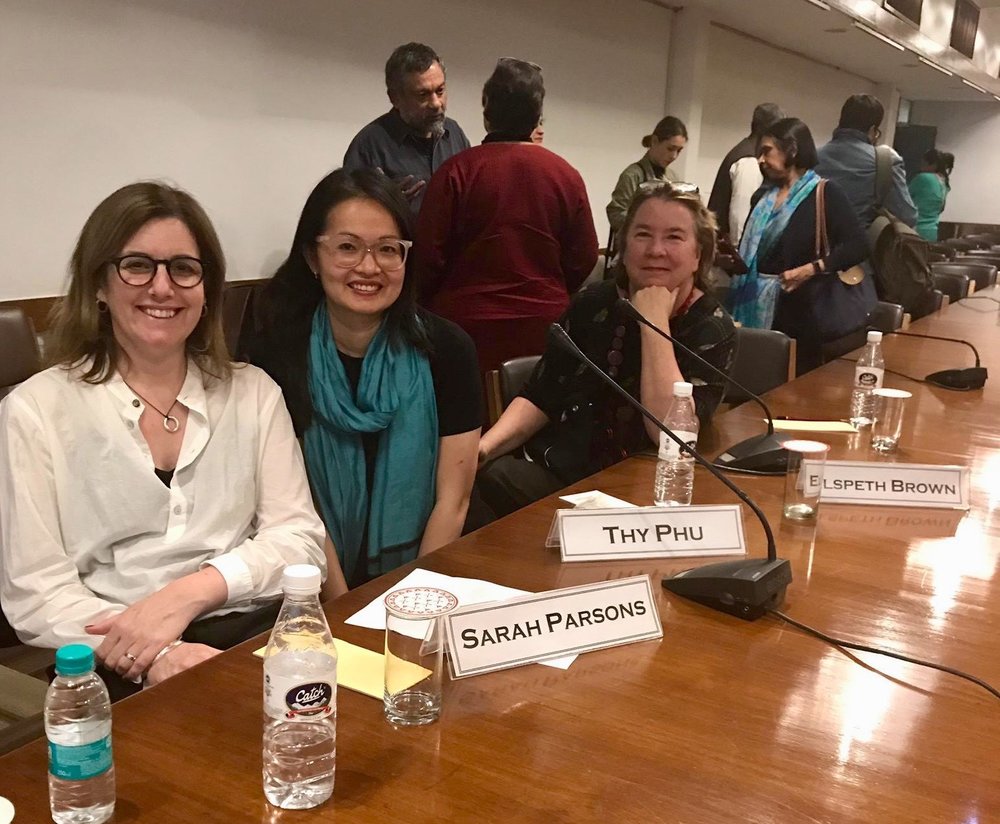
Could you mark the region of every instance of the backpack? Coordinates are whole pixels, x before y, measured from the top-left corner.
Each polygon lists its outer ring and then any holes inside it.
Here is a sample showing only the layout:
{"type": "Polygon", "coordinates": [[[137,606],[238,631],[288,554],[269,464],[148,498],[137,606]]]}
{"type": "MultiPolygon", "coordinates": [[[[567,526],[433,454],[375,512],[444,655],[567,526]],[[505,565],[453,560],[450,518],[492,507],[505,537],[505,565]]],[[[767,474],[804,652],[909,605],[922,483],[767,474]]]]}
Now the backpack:
{"type": "Polygon", "coordinates": [[[875,277],[876,290],[880,300],[901,305],[915,319],[934,311],[933,278],[928,260],[929,244],[912,229],[885,208],[884,203],[891,181],[892,150],[887,146],[876,146],[876,217],[867,231],[875,277]]]}

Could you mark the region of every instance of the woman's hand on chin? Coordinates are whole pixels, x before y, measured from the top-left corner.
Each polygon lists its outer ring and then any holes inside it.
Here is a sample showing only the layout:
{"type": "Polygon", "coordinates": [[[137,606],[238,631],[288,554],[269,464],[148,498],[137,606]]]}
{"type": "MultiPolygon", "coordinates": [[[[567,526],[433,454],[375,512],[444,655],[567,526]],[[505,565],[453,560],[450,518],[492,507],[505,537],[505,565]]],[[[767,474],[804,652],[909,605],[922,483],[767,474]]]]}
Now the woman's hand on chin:
{"type": "Polygon", "coordinates": [[[211,658],[221,653],[218,649],[202,644],[192,643],[183,643],[168,651],[151,666],[146,674],[146,686],[153,686],[195,665],[211,658]]]}
{"type": "Polygon", "coordinates": [[[637,310],[648,320],[658,326],[664,326],[668,324],[676,302],[677,290],[671,290],[663,286],[646,286],[636,291],[631,297],[631,301],[637,310]]]}

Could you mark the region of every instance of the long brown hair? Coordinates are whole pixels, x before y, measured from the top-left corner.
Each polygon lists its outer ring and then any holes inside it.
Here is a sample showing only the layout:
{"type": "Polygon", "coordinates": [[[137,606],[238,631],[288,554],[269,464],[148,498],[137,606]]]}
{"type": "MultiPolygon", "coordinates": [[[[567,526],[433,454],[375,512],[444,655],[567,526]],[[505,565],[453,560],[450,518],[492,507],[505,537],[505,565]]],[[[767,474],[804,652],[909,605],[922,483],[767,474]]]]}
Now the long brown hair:
{"type": "Polygon", "coordinates": [[[111,260],[120,254],[126,243],[150,220],[175,218],[183,222],[195,239],[204,268],[205,313],[186,341],[186,352],[204,372],[221,380],[229,376],[231,365],[222,327],[222,303],[225,284],[225,261],[218,237],[206,213],[192,196],[181,190],[156,181],[144,181],[123,186],[101,202],[86,221],[71,257],[68,293],[53,308],[50,318],[50,335],[47,345],[46,363],[71,368],[91,361],[81,379],[97,385],[109,379],[118,368],[122,353],[115,340],[109,312],[98,309],[98,292],[114,272],[111,260]]]}

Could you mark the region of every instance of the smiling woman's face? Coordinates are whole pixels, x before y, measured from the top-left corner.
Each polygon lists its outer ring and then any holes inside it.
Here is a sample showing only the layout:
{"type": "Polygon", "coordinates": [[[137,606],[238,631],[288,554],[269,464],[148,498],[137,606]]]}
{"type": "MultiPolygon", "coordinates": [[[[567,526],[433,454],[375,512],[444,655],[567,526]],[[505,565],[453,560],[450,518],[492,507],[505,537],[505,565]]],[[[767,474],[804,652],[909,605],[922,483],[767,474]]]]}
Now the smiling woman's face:
{"type": "Polygon", "coordinates": [[[700,258],[694,217],[688,208],[679,203],[652,197],[639,207],[625,238],[623,260],[631,292],[650,286],[664,286],[671,290],[694,278],[699,266],[700,258]]]}

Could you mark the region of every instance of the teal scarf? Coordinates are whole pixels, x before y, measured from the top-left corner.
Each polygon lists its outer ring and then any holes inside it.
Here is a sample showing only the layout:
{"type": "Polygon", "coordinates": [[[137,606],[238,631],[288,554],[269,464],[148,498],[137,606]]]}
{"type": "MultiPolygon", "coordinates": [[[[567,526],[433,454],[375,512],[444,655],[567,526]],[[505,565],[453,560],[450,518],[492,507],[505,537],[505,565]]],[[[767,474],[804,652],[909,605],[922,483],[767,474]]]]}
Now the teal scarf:
{"type": "Polygon", "coordinates": [[[333,338],[324,302],[320,304],[313,317],[309,350],[309,387],[315,418],[304,436],[305,458],[313,491],[348,581],[353,580],[360,568],[370,576],[380,575],[416,558],[422,535],[435,500],[435,480],[438,445],[438,418],[430,365],[426,356],[410,346],[393,347],[384,323],[371,342],[366,353],[355,398],[333,338]],[[366,469],[361,433],[380,432],[370,500],[367,488],[366,469]],[[368,528],[367,547],[361,546],[366,524],[368,528]]]}
{"type": "Polygon", "coordinates": [[[739,253],[748,266],[748,273],[733,277],[727,303],[731,316],[744,326],[756,328],[770,328],[780,290],[780,281],[773,278],[761,278],[759,270],[759,261],[771,251],[784,232],[789,220],[803,200],[815,189],[821,177],[811,169],[793,184],[781,207],[775,208],[778,186],[771,186],[753,209],[740,242],[739,253]]]}

